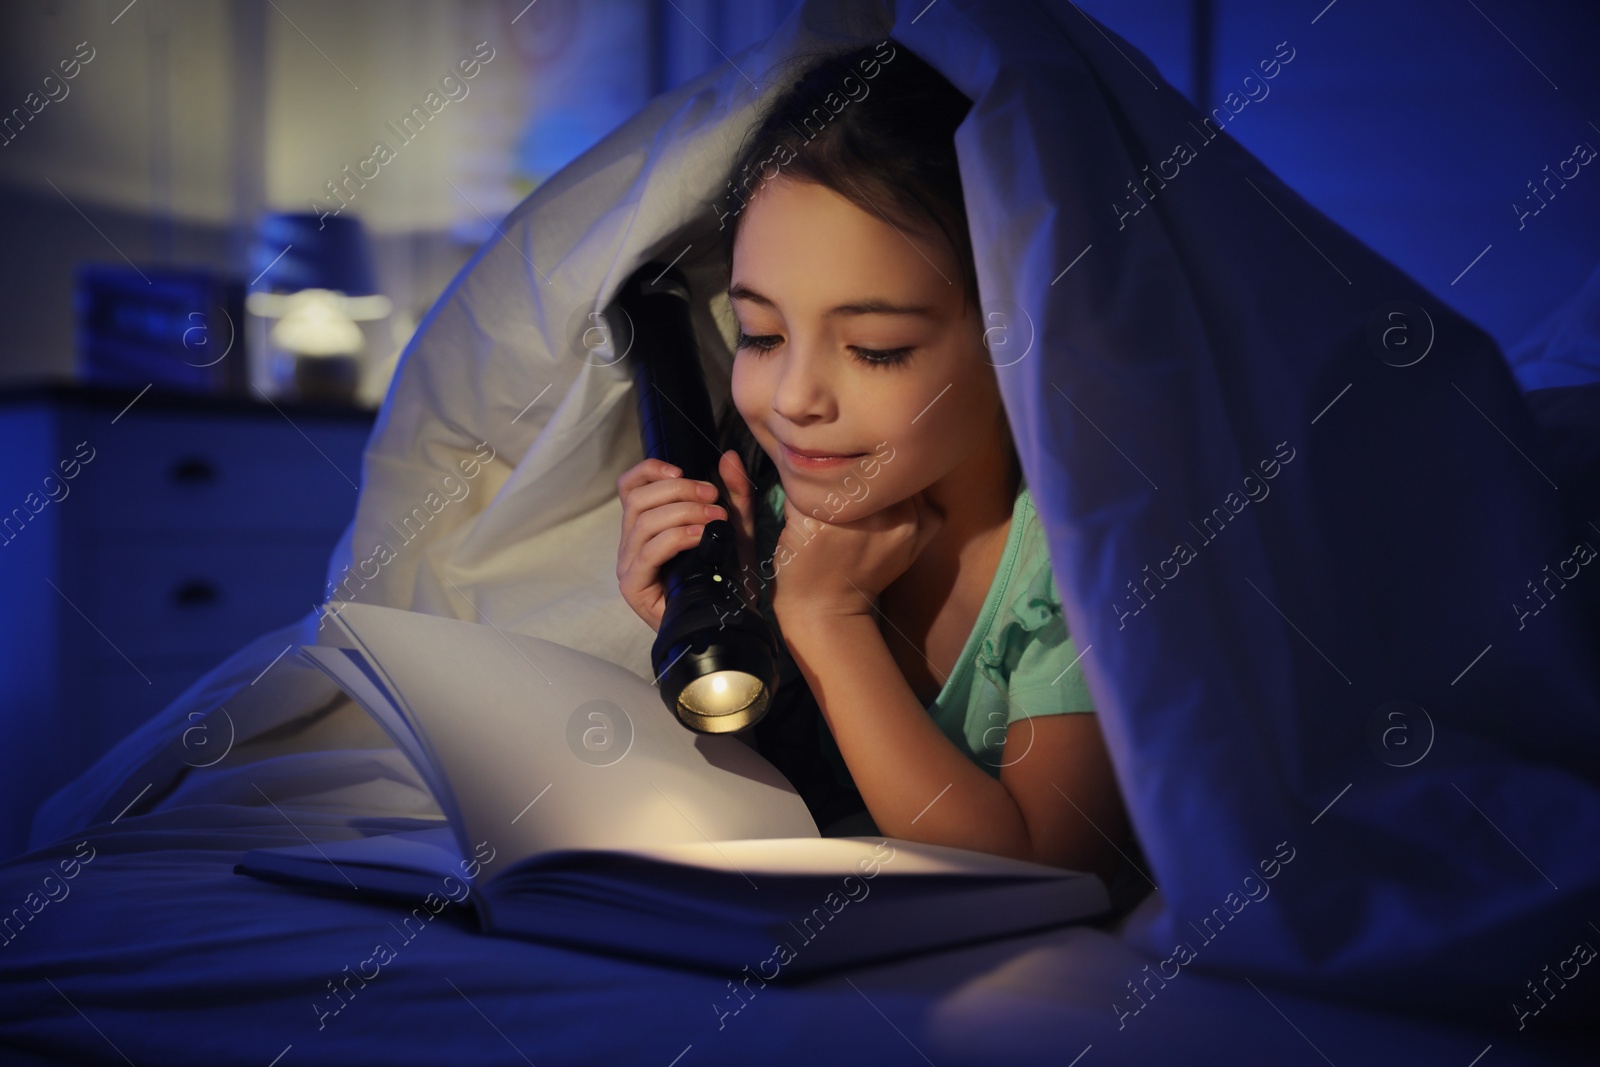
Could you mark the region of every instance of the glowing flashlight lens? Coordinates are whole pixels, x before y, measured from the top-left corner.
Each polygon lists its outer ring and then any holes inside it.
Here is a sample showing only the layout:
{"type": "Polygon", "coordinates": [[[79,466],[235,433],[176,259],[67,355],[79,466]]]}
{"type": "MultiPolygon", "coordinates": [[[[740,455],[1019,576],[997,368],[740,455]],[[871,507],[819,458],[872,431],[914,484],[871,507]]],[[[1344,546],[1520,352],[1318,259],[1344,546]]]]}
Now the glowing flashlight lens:
{"type": "Polygon", "coordinates": [[[692,716],[702,730],[713,732],[729,732],[740,729],[757,719],[764,710],[767,699],[766,688],[758,678],[742,671],[724,670],[705,675],[690,682],[681,692],[678,699],[681,711],[692,716]]]}
{"type": "Polygon", "coordinates": [[[700,716],[719,716],[737,713],[747,708],[761,696],[764,688],[758,678],[744,672],[725,670],[708,674],[689,683],[680,695],[680,702],[700,716]]]}

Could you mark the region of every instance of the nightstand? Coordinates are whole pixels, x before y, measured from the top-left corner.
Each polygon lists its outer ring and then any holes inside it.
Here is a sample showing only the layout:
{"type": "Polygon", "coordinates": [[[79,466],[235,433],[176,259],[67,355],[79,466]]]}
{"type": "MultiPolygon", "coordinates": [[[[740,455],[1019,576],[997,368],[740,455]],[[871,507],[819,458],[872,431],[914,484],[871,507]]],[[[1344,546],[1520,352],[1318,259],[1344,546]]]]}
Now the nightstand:
{"type": "Polygon", "coordinates": [[[24,850],[34,810],[40,802],[228,655],[262,634],[294,621],[322,601],[328,558],[354,512],[363,452],[376,413],[366,410],[203,395],[61,384],[0,390],[0,643],[0,859],[24,850]]]}

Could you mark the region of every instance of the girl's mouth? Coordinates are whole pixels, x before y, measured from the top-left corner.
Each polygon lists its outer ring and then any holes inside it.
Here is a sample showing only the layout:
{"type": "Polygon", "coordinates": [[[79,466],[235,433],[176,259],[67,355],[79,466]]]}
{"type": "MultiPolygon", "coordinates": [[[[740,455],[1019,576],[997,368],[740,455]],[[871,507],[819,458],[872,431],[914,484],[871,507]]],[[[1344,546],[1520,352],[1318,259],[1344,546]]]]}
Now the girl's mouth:
{"type": "Polygon", "coordinates": [[[836,455],[822,454],[808,456],[794,451],[786,443],[779,441],[786,464],[795,469],[802,470],[827,470],[849,464],[867,453],[840,454],[836,455]]]}

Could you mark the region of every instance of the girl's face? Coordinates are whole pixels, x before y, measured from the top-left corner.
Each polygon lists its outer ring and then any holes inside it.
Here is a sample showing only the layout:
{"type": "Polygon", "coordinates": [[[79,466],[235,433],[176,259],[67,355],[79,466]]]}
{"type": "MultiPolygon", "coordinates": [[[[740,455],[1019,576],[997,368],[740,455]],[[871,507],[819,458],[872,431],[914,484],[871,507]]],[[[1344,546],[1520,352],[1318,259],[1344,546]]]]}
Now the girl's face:
{"type": "Polygon", "coordinates": [[[949,242],[903,232],[879,215],[867,213],[825,186],[779,178],[764,184],[746,208],[735,243],[729,295],[743,336],[732,369],[732,399],[758,443],[775,464],[792,505],[802,514],[833,522],[850,522],[908,498],[944,477],[1003,431],[1003,411],[993,366],[986,357],[978,310],[964,304],[959,268],[949,242]],[[808,463],[789,449],[850,458],[808,463]]]}

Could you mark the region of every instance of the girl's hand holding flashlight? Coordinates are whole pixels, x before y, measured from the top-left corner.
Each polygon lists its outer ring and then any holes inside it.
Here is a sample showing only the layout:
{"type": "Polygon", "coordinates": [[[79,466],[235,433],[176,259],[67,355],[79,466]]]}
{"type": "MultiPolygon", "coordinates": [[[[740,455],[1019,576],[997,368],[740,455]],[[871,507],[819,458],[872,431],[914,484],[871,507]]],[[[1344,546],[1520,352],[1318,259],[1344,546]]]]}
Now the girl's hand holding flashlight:
{"type": "MultiPolygon", "coordinates": [[[[619,544],[617,574],[620,591],[629,605],[653,630],[658,630],[666,603],[660,570],[667,561],[700,541],[705,523],[726,518],[734,524],[741,563],[747,568],[753,567],[753,543],[754,525],[751,484],[736,453],[730,450],[720,457],[719,473],[730,492],[735,514],[730,516],[726,507],[713,503],[718,495],[715,485],[683,477],[681,470],[659,459],[647,458],[621,474],[616,485],[623,504],[622,532],[619,544]]],[[[738,577],[741,590],[748,584],[742,579],[753,572],[738,577]]]]}

